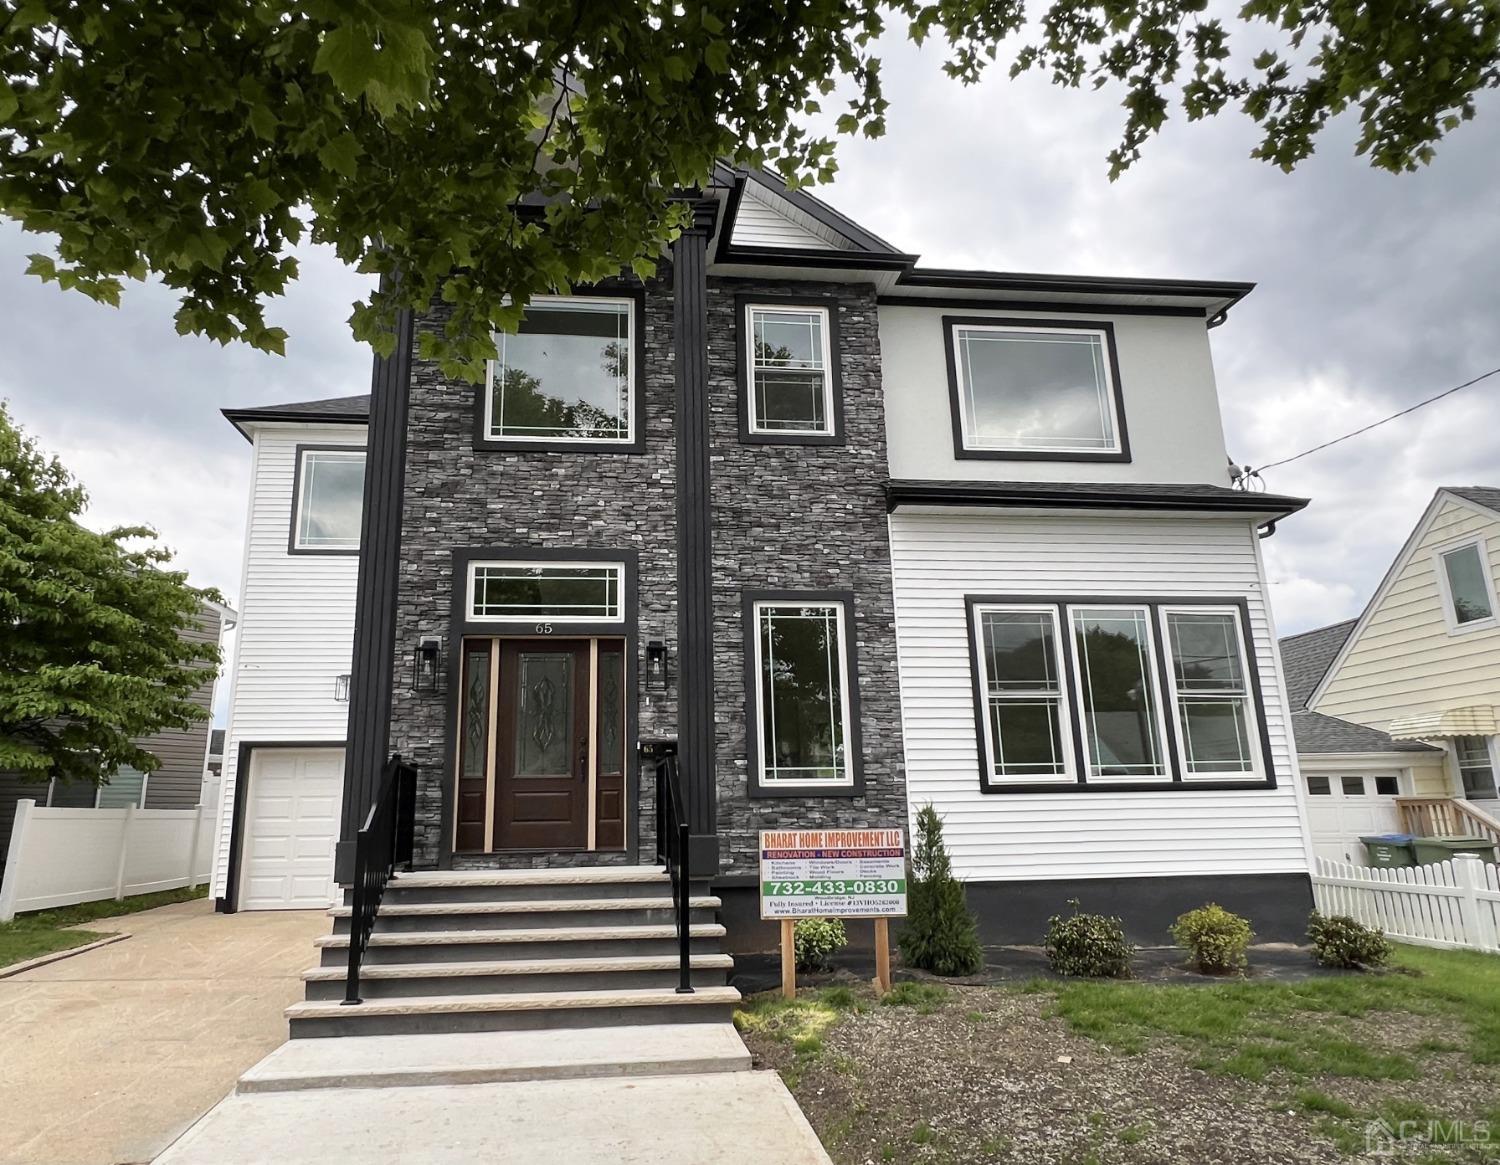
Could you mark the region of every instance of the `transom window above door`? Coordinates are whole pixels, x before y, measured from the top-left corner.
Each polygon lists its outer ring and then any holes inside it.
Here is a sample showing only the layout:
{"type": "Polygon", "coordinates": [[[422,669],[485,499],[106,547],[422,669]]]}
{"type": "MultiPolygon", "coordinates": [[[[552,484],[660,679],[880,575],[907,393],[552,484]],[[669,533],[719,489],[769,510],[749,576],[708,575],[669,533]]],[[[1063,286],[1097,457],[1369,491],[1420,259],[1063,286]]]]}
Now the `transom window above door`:
{"type": "Polygon", "coordinates": [[[1109,323],[944,317],[950,388],[954,418],[955,456],[962,458],[1085,460],[1129,460],[1113,332],[1109,323]]]}
{"type": "Polygon", "coordinates": [[[746,437],[762,440],[832,438],[837,434],[838,390],[833,322],[827,306],[795,303],[772,304],[742,301],[742,323],[746,437]]]}
{"type": "Polygon", "coordinates": [[[638,437],[636,300],[628,297],[550,296],[531,300],[516,334],[496,333],[498,357],[490,362],[477,443],[509,448],[556,444],[605,448],[634,447],[638,437]]]}
{"type": "Polygon", "coordinates": [[[589,563],[500,561],[496,562],[473,561],[469,564],[468,595],[468,619],[477,622],[619,623],[624,621],[622,596],[624,567],[621,563],[589,563]]]}

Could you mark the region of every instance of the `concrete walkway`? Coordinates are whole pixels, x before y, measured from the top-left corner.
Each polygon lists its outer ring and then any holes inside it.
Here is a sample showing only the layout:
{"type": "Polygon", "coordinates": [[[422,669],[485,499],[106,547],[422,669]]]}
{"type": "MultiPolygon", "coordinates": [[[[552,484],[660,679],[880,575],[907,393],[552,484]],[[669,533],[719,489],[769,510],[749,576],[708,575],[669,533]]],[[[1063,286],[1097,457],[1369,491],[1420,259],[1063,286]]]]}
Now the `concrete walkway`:
{"type": "Polygon", "coordinates": [[[91,923],[88,929],[130,933],[128,939],[0,981],[0,1165],[117,1165],[148,1161],[231,1089],[239,1075],[286,1039],[285,1007],[302,996],[301,972],[313,962],[313,939],[329,929],[323,912],[276,912],[218,915],[206,899],[91,923]]]}
{"type": "Polygon", "coordinates": [[[730,1023],[680,1023],[579,1029],[301,1039],[286,1044],[242,1076],[237,1093],[226,1099],[160,1157],[157,1165],[322,1165],[358,1160],[362,1165],[470,1165],[477,1161],[531,1165],[655,1165],[667,1161],[728,1165],[829,1165],[829,1159],[792,1096],[775,1073],[750,1071],[750,1053],[730,1023]]]}

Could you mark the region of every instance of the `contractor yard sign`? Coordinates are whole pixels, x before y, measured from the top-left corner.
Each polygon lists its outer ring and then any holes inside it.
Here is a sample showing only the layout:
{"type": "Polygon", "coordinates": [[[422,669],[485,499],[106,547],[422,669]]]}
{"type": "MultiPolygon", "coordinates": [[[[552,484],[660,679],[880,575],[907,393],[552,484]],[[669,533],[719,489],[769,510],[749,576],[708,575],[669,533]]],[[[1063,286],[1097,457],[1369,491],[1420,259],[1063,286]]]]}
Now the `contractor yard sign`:
{"type": "Polygon", "coordinates": [[[761,918],[766,919],[791,919],[807,917],[882,918],[906,915],[906,854],[902,829],[837,829],[833,830],[772,830],[760,832],[761,918]]]}

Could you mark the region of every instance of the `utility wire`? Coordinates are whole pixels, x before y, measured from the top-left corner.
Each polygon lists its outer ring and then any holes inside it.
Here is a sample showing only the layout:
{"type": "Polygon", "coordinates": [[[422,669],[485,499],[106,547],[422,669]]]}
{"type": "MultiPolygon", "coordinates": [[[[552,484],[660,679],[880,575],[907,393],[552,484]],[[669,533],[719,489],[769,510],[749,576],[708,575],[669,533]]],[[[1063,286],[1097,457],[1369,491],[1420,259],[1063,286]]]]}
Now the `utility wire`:
{"type": "Polygon", "coordinates": [[[1257,474],[1264,470],[1282,466],[1352,438],[1437,401],[1500,373],[1500,368],[1495,368],[1481,374],[1465,382],[1375,422],[1282,460],[1263,465],[1252,471],[1257,474]]]}

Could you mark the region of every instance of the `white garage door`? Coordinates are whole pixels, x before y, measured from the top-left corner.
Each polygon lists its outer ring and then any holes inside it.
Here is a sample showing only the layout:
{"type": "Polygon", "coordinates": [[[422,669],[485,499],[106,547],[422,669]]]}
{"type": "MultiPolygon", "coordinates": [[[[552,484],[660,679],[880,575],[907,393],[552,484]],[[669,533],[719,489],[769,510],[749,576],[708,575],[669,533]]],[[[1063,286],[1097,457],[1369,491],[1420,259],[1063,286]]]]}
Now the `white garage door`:
{"type": "Polygon", "coordinates": [[[1398,779],[1394,774],[1338,774],[1306,773],[1308,815],[1315,852],[1321,857],[1367,865],[1366,853],[1359,839],[1363,836],[1401,832],[1400,816],[1395,801],[1399,790],[1398,779]]]}
{"type": "Polygon", "coordinates": [[[257,749],[251,755],[239,908],[256,910],[273,909],[326,908],[334,898],[333,853],[338,834],[343,781],[343,751],[338,749],[257,749]]]}

